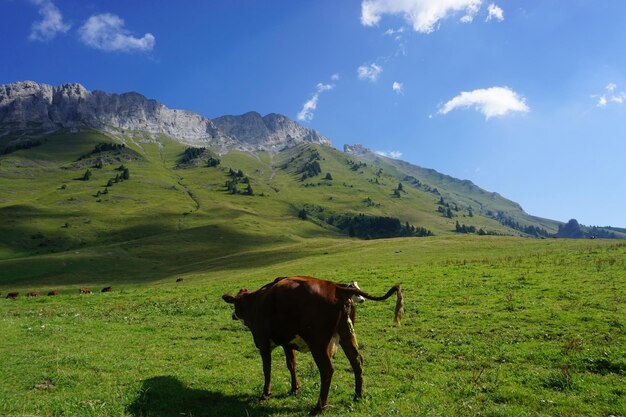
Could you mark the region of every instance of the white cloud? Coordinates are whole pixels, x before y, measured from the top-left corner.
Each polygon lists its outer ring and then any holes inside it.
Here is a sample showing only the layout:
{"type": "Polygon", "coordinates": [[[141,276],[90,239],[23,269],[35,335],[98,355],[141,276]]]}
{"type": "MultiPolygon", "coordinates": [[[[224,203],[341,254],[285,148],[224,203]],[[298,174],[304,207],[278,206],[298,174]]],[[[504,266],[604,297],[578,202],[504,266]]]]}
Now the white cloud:
{"type": "Polygon", "coordinates": [[[376,154],[386,157],[394,159],[399,159],[402,155],[402,153],[398,151],[375,151],[376,154]]]}
{"type": "Polygon", "coordinates": [[[487,22],[493,19],[497,20],[501,22],[504,20],[504,14],[503,9],[493,3],[488,6],[488,15],[485,21],[487,22]]]}
{"type": "Polygon", "coordinates": [[[71,26],[63,22],[63,16],[57,7],[49,0],[31,0],[31,2],[39,7],[38,13],[42,18],[42,20],[34,22],[31,27],[31,32],[29,36],[29,40],[44,41],[48,41],[54,38],[59,33],[64,33],[68,31],[71,26]]]}
{"type": "Polygon", "coordinates": [[[401,27],[397,29],[387,29],[384,33],[385,35],[390,36],[404,33],[405,29],[405,27],[401,27]]]}
{"type": "Polygon", "coordinates": [[[402,15],[405,20],[412,25],[413,29],[417,32],[424,33],[430,33],[436,30],[440,21],[445,19],[456,13],[464,12],[464,16],[460,20],[467,23],[471,22],[482,4],[482,0],[363,0],[361,6],[361,23],[366,26],[373,26],[377,25],[383,15],[402,15]]]}
{"type": "Polygon", "coordinates": [[[333,86],[335,85],[329,84],[318,83],[316,87],[318,93],[331,90],[335,87],[333,86]]]}
{"type": "Polygon", "coordinates": [[[450,100],[441,107],[439,111],[440,114],[446,114],[455,109],[471,107],[484,114],[487,119],[498,116],[503,116],[511,112],[527,112],[531,109],[525,104],[525,99],[507,87],[490,87],[492,88],[474,90],[470,92],[463,92],[450,100]]]}
{"type": "Polygon", "coordinates": [[[403,83],[402,83],[395,81],[394,81],[392,85],[392,90],[398,94],[403,94],[404,92],[404,90],[403,83]]]}
{"type": "MultiPolygon", "coordinates": [[[[300,112],[296,115],[298,121],[308,122],[312,120],[318,103],[320,94],[326,91],[334,90],[335,84],[330,84],[318,83],[316,86],[316,91],[311,98],[303,104],[303,107],[300,112]]],[[[331,80],[339,80],[339,75],[334,73],[331,77],[331,80]]]]}
{"type": "Polygon", "coordinates": [[[312,120],[314,116],[314,112],[316,109],[319,97],[319,93],[315,93],[311,99],[305,102],[301,111],[297,115],[297,120],[307,122],[312,120]]]}
{"type": "Polygon", "coordinates": [[[357,68],[357,72],[359,80],[368,80],[374,83],[378,79],[384,68],[376,64],[371,64],[368,66],[362,65],[357,68]]]}
{"type": "Polygon", "coordinates": [[[478,12],[480,8],[481,2],[476,2],[468,5],[466,9],[466,14],[459,20],[463,23],[471,23],[478,12]]]}
{"type": "Polygon", "coordinates": [[[613,83],[609,83],[605,88],[605,93],[599,96],[597,95],[592,96],[593,98],[598,97],[597,107],[606,107],[610,103],[623,104],[626,100],[626,92],[622,91],[616,91],[617,85],[613,83]]]}
{"type": "Polygon", "coordinates": [[[112,14],[107,13],[91,16],[79,30],[81,41],[91,47],[109,52],[114,51],[130,52],[135,51],[149,51],[153,49],[155,42],[155,37],[150,33],[146,33],[143,37],[139,38],[132,36],[128,30],[124,28],[124,21],[119,17],[112,14]]]}

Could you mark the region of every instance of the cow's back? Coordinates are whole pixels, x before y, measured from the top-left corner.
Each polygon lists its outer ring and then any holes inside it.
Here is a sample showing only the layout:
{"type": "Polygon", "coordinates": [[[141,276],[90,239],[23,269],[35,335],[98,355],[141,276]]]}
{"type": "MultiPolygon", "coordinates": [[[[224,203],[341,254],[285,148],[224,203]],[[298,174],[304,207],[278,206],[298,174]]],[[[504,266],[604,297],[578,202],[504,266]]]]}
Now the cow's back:
{"type": "Polygon", "coordinates": [[[269,331],[269,335],[274,343],[281,345],[289,342],[298,335],[306,339],[322,337],[322,339],[330,338],[335,331],[336,325],[343,308],[341,301],[336,298],[335,283],[310,277],[289,277],[278,280],[261,294],[259,306],[261,310],[259,316],[265,319],[263,325],[269,331]]]}

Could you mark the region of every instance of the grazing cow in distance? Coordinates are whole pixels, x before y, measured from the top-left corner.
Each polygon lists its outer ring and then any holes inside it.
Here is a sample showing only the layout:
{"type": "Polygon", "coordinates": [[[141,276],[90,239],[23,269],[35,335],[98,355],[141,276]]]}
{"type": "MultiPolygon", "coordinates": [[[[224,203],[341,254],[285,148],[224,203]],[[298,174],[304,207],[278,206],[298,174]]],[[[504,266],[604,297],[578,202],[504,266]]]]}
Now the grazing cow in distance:
{"type": "Polygon", "coordinates": [[[7,294],[6,299],[16,299],[18,297],[19,293],[20,292],[11,292],[7,294]]]}
{"type": "Polygon", "coordinates": [[[112,291],[112,287],[110,286],[102,288],[101,292],[103,293],[106,292],[110,292],[112,291]]]}
{"type": "Polygon", "coordinates": [[[32,291],[27,293],[27,297],[36,297],[40,294],[39,293],[35,291],[32,291]]]}
{"type": "Polygon", "coordinates": [[[242,288],[236,296],[226,294],[222,297],[225,302],[234,305],[233,319],[239,319],[250,329],[256,346],[259,350],[263,361],[264,385],[262,399],[268,399],[271,394],[271,350],[277,346],[281,346],[285,352],[287,365],[291,376],[291,393],[296,394],[299,388],[296,372],[295,351],[311,352],[320,373],[320,395],[313,413],[321,413],[326,406],[328,394],[334,370],[331,359],[339,342],[351,365],[355,376],[355,400],[362,397],[363,384],[362,371],[362,358],[358,350],[353,323],[350,317],[354,310],[353,296],[358,295],[370,300],[379,301],[384,300],[397,293],[395,322],[399,323],[403,313],[403,293],[399,285],[392,286],[385,295],[378,297],[369,295],[359,289],[316,278],[304,276],[281,277],[253,292],[242,288]]]}
{"type": "Polygon", "coordinates": [[[79,294],[92,294],[92,291],[88,288],[80,288],[79,290],[79,294]]]}
{"type": "Polygon", "coordinates": [[[184,280],[184,278],[179,278],[175,281],[178,283],[179,282],[183,282],[184,280]]]}
{"type": "Polygon", "coordinates": [[[56,296],[60,295],[60,292],[58,290],[55,290],[48,292],[47,296],[56,296]]]}

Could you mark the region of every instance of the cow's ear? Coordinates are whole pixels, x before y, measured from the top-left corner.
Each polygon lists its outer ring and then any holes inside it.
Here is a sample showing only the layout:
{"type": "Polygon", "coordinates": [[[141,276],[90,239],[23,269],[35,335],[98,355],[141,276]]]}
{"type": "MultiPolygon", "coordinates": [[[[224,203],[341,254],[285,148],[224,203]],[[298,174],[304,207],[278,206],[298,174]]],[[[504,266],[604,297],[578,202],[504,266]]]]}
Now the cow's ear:
{"type": "Polygon", "coordinates": [[[222,298],[226,303],[233,304],[235,303],[236,299],[235,297],[229,294],[224,294],[222,297],[222,298]]]}

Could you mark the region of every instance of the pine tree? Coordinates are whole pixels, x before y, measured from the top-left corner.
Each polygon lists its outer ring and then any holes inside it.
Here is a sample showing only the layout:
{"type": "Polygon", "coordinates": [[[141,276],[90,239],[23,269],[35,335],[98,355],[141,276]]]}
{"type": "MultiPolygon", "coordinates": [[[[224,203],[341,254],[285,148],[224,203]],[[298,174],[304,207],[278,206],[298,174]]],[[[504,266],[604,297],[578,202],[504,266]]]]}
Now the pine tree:
{"type": "Polygon", "coordinates": [[[87,169],[84,174],[82,178],[82,180],[86,181],[90,179],[92,175],[91,171],[88,169],[87,169]]]}

